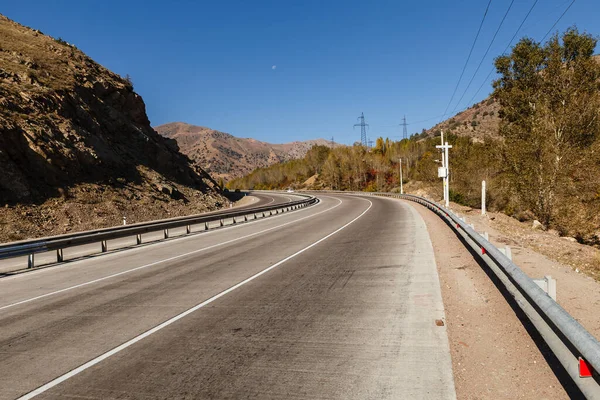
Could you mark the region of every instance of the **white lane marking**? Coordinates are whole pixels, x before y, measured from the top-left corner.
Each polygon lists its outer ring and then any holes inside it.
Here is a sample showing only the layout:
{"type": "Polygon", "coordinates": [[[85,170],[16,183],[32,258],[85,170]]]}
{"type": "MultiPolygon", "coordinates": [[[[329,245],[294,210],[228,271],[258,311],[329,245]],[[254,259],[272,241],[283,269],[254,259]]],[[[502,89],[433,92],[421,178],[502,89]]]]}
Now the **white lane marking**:
{"type": "MultiPolygon", "coordinates": [[[[248,227],[245,222],[244,224],[226,225],[217,229],[211,229],[208,231],[201,231],[195,232],[191,235],[179,236],[173,236],[172,239],[177,241],[182,244],[184,241],[195,240],[199,238],[238,228],[248,227]]],[[[48,273],[63,268],[73,267],[75,264],[66,264],[62,265],[52,266],[52,268],[44,268],[34,271],[29,271],[25,274],[20,274],[4,277],[0,280],[0,284],[11,280],[27,278],[39,274],[48,273]]],[[[151,241],[146,243],[146,247],[135,247],[128,249],[131,253],[140,251],[150,247],[154,248],[172,244],[170,241],[165,241],[154,239],[150,239],[151,241]]],[[[322,206],[322,202],[319,202],[309,208],[302,208],[282,214],[275,214],[269,218],[281,217],[303,212],[309,210],[322,206]]],[[[258,224],[268,221],[272,221],[272,219],[261,218],[256,220],[251,220],[247,223],[258,224]]],[[[112,257],[123,256],[119,252],[102,255],[106,261],[112,257]]],[[[82,251],[74,253],[74,256],[90,254],[82,251]]],[[[320,198],[339,199],[321,194],[320,198]]],[[[83,262],[89,260],[74,260],[74,262],[83,262]]],[[[120,247],[121,251],[127,247],[120,247]]],[[[300,221],[303,219],[299,219],[295,221],[300,221]]]]}
{"type": "Polygon", "coordinates": [[[79,284],[34,297],[6,305],[0,306],[0,310],[2,310],[16,306],[68,291],[93,284],[99,282],[115,277],[146,268],[166,262],[171,261],[190,255],[195,254],[218,247],[274,230],[318,215],[332,210],[338,207],[343,203],[341,199],[336,199],[339,203],[332,207],[317,213],[270,228],[234,239],[230,240],[182,254],[148,264],[136,267],[131,269],[79,284]]]}
{"type": "Polygon", "coordinates": [[[67,373],[20,397],[16,400],[27,400],[45,392],[61,383],[125,349],[151,335],[174,323],[179,320],[235,290],[288,261],[322,242],[346,228],[367,213],[374,204],[369,200],[363,199],[369,202],[369,207],[358,216],[338,229],[315,242],[265,269],[193,307],[177,315],[155,327],[135,337],[115,348],[95,358],[67,373]]]}
{"type": "Polygon", "coordinates": [[[265,204],[265,206],[270,204],[274,202],[275,200],[275,198],[268,196],[264,196],[272,199],[271,200],[270,202],[265,204]]]}

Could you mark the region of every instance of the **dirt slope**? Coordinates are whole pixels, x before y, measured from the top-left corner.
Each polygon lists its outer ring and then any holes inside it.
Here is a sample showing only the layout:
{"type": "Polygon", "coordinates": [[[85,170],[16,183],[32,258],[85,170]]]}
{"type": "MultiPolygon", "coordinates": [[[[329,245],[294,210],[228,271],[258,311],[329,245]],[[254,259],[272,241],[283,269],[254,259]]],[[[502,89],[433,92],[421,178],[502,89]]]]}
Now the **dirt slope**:
{"type": "Polygon", "coordinates": [[[303,157],[314,144],[330,146],[331,142],[322,139],[282,144],[272,144],[249,138],[240,138],[205,127],[196,126],[180,122],[175,122],[155,127],[156,131],[168,138],[176,140],[182,152],[195,161],[198,166],[205,169],[214,176],[228,180],[235,177],[243,176],[260,167],[264,167],[292,159],[303,157]]]}
{"type": "Polygon", "coordinates": [[[151,128],[142,98],[134,91],[131,82],[101,66],[72,45],[18,24],[0,14],[0,166],[0,208],[0,241],[11,240],[119,223],[125,210],[137,210],[138,219],[151,219],[215,208],[222,199],[208,174],[194,166],[187,157],[179,152],[176,142],[162,137],[151,128]]]}

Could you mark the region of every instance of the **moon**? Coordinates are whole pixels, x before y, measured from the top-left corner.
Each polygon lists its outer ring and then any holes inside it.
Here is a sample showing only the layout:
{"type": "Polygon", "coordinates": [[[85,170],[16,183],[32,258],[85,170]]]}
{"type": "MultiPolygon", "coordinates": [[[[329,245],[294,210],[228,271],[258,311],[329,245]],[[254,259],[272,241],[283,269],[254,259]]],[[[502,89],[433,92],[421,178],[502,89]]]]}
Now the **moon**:
{"type": "Polygon", "coordinates": [[[275,70],[277,67],[277,65],[272,65],[271,69],[272,67],[272,70],[275,70]]]}

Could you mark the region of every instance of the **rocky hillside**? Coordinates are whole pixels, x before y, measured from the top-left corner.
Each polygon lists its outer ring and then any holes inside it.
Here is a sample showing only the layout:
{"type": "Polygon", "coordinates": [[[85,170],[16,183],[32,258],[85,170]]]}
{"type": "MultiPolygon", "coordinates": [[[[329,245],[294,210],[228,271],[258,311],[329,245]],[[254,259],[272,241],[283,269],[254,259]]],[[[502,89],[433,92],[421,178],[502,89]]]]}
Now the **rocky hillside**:
{"type": "Polygon", "coordinates": [[[282,144],[271,144],[247,138],[238,138],[229,134],[206,128],[179,122],[175,122],[155,127],[159,133],[168,138],[176,140],[182,152],[190,157],[199,167],[203,168],[213,176],[228,180],[232,178],[243,176],[260,167],[264,167],[297,158],[302,158],[313,145],[320,145],[331,146],[331,142],[322,139],[282,144]]]}
{"type": "Polygon", "coordinates": [[[0,206],[4,207],[0,217],[0,241],[16,239],[117,224],[125,214],[134,222],[144,220],[192,213],[215,208],[224,200],[208,174],[191,164],[190,160],[179,152],[176,141],[164,138],[151,128],[142,98],[134,92],[132,83],[95,62],[71,44],[18,24],[0,15],[0,166],[0,206]]]}
{"type": "Polygon", "coordinates": [[[498,113],[500,108],[499,105],[493,98],[489,97],[448,119],[434,126],[425,132],[428,137],[439,136],[439,131],[444,131],[444,133],[452,133],[461,136],[466,136],[470,137],[475,141],[483,141],[483,137],[487,135],[497,138],[499,137],[498,129],[499,131],[500,118],[498,113]]]}
{"type": "MultiPolygon", "coordinates": [[[[483,137],[488,135],[494,138],[499,138],[499,132],[500,119],[499,114],[500,106],[491,96],[475,104],[467,109],[425,131],[427,137],[439,136],[439,132],[442,130],[446,133],[453,133],[459,136],[466,136],[471,137],[473,141],[482,141],[483,137]]],[[[599,64],[600,62],[600,54],[594,57],[599,64]]]]}

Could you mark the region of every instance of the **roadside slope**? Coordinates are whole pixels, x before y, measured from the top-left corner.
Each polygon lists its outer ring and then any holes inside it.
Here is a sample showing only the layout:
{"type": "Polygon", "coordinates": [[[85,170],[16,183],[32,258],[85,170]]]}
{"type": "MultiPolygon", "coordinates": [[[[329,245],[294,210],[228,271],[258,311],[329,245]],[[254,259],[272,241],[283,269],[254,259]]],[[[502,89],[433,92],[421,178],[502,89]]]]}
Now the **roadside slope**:
{"type": "Polygon", "coordinates": [[[151,128],[142,98],[134,91],[131,81],[104,68],[71,44],[18,24],[0,14],[0,133],[0,166],[0,206],[5,207],[0,217],[0,241],[15,240],[30,237],[118,224],[125,214],[137,221],[214,209],[222,199],[210,176],[190,163],[189,159],[178,151],[177,142],[162,137],[151,128]]]}

